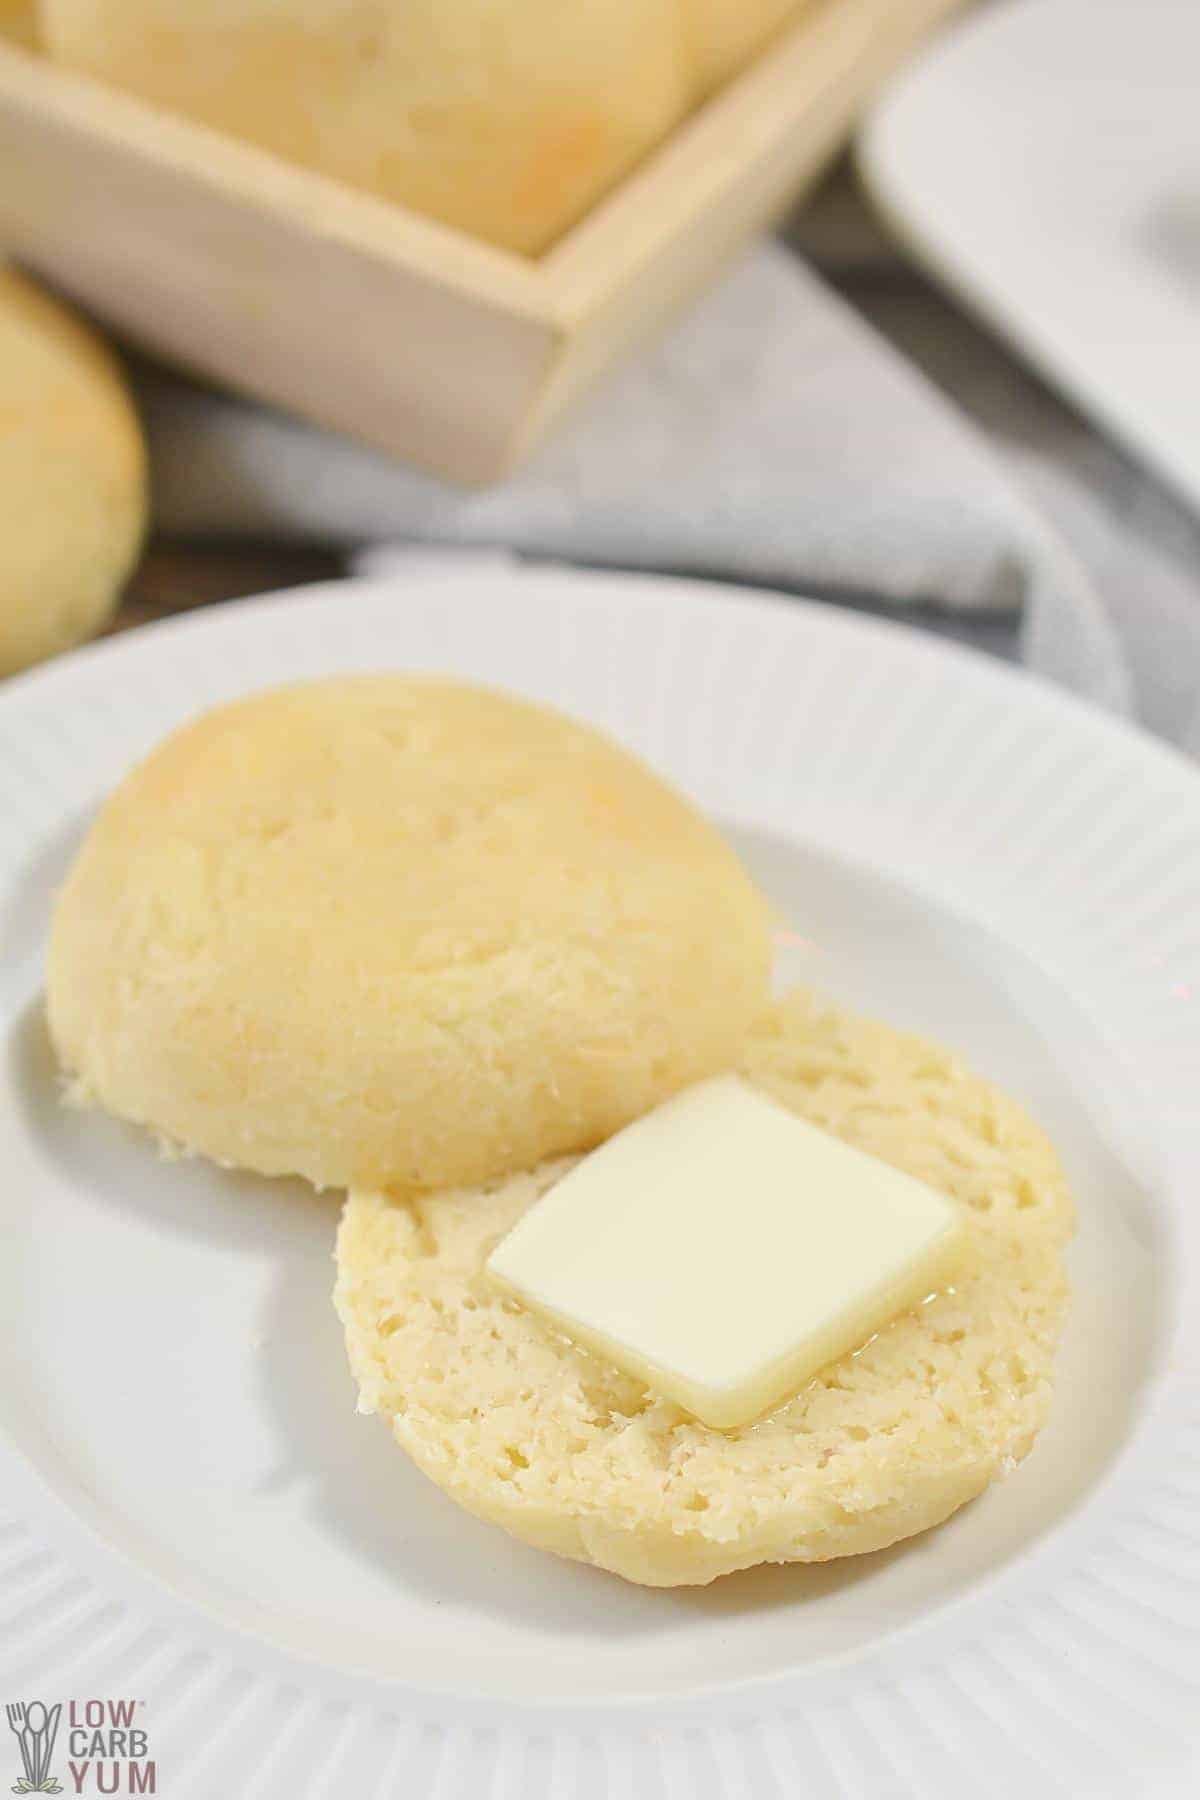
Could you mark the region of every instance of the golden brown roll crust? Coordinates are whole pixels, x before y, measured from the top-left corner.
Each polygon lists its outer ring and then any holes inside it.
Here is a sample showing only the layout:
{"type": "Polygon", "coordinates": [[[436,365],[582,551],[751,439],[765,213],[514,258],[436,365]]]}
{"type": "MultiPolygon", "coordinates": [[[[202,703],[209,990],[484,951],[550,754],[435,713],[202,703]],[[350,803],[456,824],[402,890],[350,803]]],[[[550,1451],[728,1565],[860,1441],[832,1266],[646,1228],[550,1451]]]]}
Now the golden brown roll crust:
{"type": "Polygon", "coordinates": [[[315,682],[258,695],[210,713],[173,735],[132,772],[104,807],[67,879],[54,918],[49,957],[49,1020],[56,1048],[81,1095],[182,1147],[263,1174],[299,1174],[322,1186],[408,1183],[426,1188],[487,1179],[596,1142],[685,1084],[731,1064],[767,990],[770,955],[767,907],[715,830],[640,762],[594,731],[538,706],[451,682],[388,675],[315,682]]]}
{"type": "Polygon", "coordinates": [[[118,365],[99,337],[68,309],[19,273],[0,265],[0,676],[15,672],[71,646],[97,631],[113,609],[141,545],[146,513],[145,453],[138,420],[118,365]]]}
{"type": "Polygon", "coordinates": [[[52,55],[152,101],[504,247],[535,254],[571,223],[675,124],[693,97],[676,0],[367,0],[103,0],[41,0],[43,36],[52,55]]]}
{"type": "Polygon", "coordinates": [[[682,0],[685,35],[693,75],[702,96],[719,87],[749,63],[807,0],[682,0]]]}

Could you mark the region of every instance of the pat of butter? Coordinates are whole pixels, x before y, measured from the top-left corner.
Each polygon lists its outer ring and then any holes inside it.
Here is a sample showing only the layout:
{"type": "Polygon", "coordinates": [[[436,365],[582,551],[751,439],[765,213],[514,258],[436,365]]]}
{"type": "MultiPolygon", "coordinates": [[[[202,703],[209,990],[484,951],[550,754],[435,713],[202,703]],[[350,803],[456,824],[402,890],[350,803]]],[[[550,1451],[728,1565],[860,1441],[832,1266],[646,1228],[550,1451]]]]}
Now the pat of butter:
{"type": "Polygon", "coordinates": [[[963,1240],[963,1224],[956,1202],[798,1118],[735,1076],[721,1076],[687,1089],[586,1156],[528,1212],[494,1250],[487,1264],[491,1277],[533,1311],[712,1427],[729,1428],[748,1423],[792,1395],[823,1365],[850,1351],[945,1280],[963,1240]]]}

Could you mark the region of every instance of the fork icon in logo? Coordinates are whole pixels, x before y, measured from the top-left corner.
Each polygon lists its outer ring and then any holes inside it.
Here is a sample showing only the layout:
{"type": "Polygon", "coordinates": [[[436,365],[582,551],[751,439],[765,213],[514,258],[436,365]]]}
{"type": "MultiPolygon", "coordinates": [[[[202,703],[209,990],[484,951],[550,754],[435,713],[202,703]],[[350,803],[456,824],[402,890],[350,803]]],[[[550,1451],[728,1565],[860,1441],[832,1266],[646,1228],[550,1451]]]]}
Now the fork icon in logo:
{"type": "Polygon", "coordinates": [[[49,1709],[41,1701],[8,1703],[6,1710],[9,1727],[18,1740],[24,1772],[23,1778],[14,1784],[11,1790],[14,1794],[56,1794],[62,1791],[60,1783],[50,1774],[50,1766],[62,1708],[60,1703],[49,1709]]]}

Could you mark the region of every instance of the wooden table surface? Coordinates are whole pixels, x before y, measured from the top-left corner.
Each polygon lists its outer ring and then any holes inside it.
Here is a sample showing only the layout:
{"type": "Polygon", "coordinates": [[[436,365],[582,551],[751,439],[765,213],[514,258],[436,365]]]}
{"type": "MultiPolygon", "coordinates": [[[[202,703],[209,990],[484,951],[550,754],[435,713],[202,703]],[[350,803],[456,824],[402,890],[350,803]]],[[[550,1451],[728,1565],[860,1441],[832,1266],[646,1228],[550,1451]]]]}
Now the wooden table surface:
{"type": "Polygon", "coordinates": [[[153,538],[105,636],[178,613],[257,593],[334,578],[344,573],[344,559],[336,552],[319,548],[239,542],[221,543],[190,543],[153,538]]]}

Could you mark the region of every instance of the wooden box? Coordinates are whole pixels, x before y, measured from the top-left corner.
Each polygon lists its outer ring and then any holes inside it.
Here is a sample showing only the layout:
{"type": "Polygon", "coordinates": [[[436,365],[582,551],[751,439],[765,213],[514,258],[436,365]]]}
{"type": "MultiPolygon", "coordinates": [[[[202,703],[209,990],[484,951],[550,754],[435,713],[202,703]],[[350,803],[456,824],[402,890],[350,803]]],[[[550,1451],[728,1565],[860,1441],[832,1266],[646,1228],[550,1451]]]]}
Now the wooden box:
{"type": "Polygon", "coordinates": [[[492,481],[522,457],[571,402],[638,338],[651,331],[820,170],[886,72],[959,0],[815,0],[748,71],[690,118],[599,206],[536,261],[498,250],[48,63],[13,42],[0,43],[0,242],[127,337],[188,369],[352,435],[461,483],[492,481]]]}

